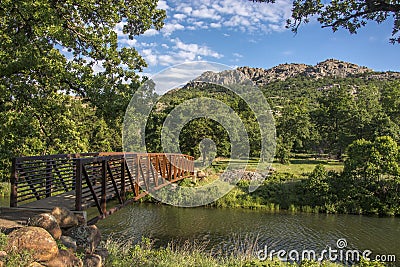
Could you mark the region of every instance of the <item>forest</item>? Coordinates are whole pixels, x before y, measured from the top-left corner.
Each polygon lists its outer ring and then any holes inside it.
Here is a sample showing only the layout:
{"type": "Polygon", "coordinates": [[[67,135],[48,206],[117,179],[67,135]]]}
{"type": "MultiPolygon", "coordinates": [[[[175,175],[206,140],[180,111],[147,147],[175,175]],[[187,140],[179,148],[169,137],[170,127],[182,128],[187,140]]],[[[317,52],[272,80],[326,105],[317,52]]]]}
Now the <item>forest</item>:
{"type": "MultiPolygon", "coordinates": [[[[266,97],[275,122],[276,132],[276,146],[275,161],[281,164],[290,164],[290,158],[305,154],[316,159],[333,159],[344,163],[343,174],[317,169],[309,175],[303,193],[293,192],[289,194],[305,196],[311,193],[329,199],[321,200],[317,197],[305,197],[301,200],[283,204],[282,207],[287,208],[292,204],[300,206],[321,206],[338,203],[337,193],[330,192],[338,189],[340,179],[346,180],[345,184],[355,186],[354,191],[367,190],[362,197],[371,195],[377,199],[374,203],[379,206],[341,208],[343,212],[357,213],[399,214],[400,192],[399,166],[400,84],[399,80],[366,79],[366,74],[357,77],[339,78],[329,77],[314,79],[301,76],[271,82],[260,88],[266,97]],[[389,202],[394,205],[387,208],[389,202]]],[[[104,151],[122,151],[122,135],[121,130],[126,108],[130,100],[128,94],[100,95],[90,101],[86,98],[61,92],[54,92],[45,96],[37,95],[29,99],[19,98],[13,101],[3,102],[0,118],[2,124],[1,133],[1,177],[3,181],[8,181],[11,158],[20,155],[31,155],[104,151]]],[[[189,83],[181,89],[173,90],[162,96],[148,118],[146,126],[146,144],[149,152],[162,152],[161,131],[167,115],[177,106],[190,99],[205,97],[218,100],[229,106],[240,118],[248,135],[250,148],[250,157],[256,158],[260,157],[261,150],[260,130],[255,116],[245,101],[231,91],[222,86],[204,83],[189,83]]],[[[206,138],[213,140],[216,146],[215,158],[230,158],[231,142],[228,133],[221,124],[214,120],[205,118],[198,118],[188,121],[179,134],[179,144],[182,152],[198,158],[201,154],[199,143],[206,138]]],[[[127,86],[133,94],[140,85],[140,81],[127,86]]],[[[265,202],[283,202],[266,198],[265,202]]],[[[340,193],[351,197],[351,192],[340,193]]],[[[364,200],[358,199],[355,203],[360,203],[364,200]]]]}

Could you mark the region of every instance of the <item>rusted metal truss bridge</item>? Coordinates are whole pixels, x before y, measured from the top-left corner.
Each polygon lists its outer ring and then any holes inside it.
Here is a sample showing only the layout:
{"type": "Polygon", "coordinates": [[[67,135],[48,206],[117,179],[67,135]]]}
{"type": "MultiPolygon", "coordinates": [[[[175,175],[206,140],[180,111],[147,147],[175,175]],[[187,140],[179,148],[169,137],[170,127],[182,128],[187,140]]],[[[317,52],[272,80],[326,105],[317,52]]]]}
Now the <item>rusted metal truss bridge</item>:
{"type": "Polygon", "coordinates": [[[124,206],[138,200],[142,197],[169,184],[194,175],[194,161],[193,157],[181,154],[155,153],[136,153],[102,152],[100,153],[70,154],[22,157],[14,158],[12,163],[10,205],[11,208],[50,209],[56,206],[63,206],[74,211],[82,211],[90,207],[96,206],[100,215],[96,219],[103,218],[124,206]],[[120,203],[112,208],[107,210],[107,201],[111,199],[115,199],[120,203]]]}

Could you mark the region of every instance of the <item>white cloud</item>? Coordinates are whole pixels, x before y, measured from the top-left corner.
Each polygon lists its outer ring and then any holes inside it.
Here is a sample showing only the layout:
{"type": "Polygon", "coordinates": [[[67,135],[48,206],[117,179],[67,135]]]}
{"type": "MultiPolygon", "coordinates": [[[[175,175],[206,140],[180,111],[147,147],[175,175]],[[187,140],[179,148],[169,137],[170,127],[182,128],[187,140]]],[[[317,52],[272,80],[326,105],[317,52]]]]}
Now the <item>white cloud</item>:
{"type": "Polygon", "coordinates": [[[210,49],[209,47],[205,46],[201,46],[197,44],[188,44],[184,43],[178,39],[173,39],[175,40],[170,40],[175,43],[175,48],[176,48],[185,52],[193,53],[193,54],[201,56],[205,56],[209,57],[218,58],[218,59],[223,57],[222,55],[210,49]]]}
{"type": "Polygon", "coordinates": [[[221,16],[215,13],[217,12],[213,9],[210,9],[205,6],[203,6],[199,9],[193,10],[191,14],[193,16],[199,18],[216,20],[220,20],[221,18],[221,16]]]}
{"type": "Polygon", "coordinates": [[[238,53],[233,53],[233,56],[238,58],[242,58],[244,56],[238,53]]]}
{"type": "Polygon", "coordinates": [[[168,49],[162,53],[159,49],[158,51],[156,46],[148,47],[140,51],[140,53],[144,58],[149,65],[150,66],[154,66],[158,65],[163,66],[168,66],[185,62],[192,61],[201,60],[204,58],[216,58],[218,59],[223,57],[223,55],[213,50],[207,46],[191,43],[185,43],[178,39],[171,39],[172,47],[166,44],[161,44],[162,47],[168,49]]]}
{"type": "Polygon", "coordinates": [[[174,31],[178,30],[182,30],[186,28],[181,24],[177,23],[172,23],[170,24],[165,24],[161,31],[166,36],[167,36],[171,35],[174,31]]]}
{"type": "Polygon", "coordinates": [[[174,14],[173,17],[174,18],[180,20],[182,20],[186,18],[187,16],[187,15],[180,13],[176,13],[178,14],[174,14]]]}
{"type": "Polygon", "coordinates": [[[137,45],[137,40],[133,39],[124,38],[120,38],[119,41],[119,42],[125,46],[127,46],[132,47],[137,45]]]}
{"type": "Polygon", "coordinates": [[[193,1],[185,0],[181,1],[175,0],[169,0],[168,3],[170,6],[169,12],[176,11],[169,17],[181,21],[185,20],[185,28],[190,30],[199,29],[204,29],[209,27],[214,28],[219,28],[219,25],[227,27],[231,29],[246,32],[261,33],[285,30],[286,19],[290,17],[291,11],[292,1],[288,0],[277,0],[274,4],[268,3],[254,3],[249,1],[227,0],[213,0],[193,1]]]}
{"type": "Polygon", "coordinates": [[[221,26],[221,24],[219,23],[211,23],[210,26],[212,28],[220,28],[221,26]]]}
{"type": "Polygon", "coordinates": [[[153,36],[159,34],[159,31],[158,31],[154,29],[149,29],[143,33],[143,36],[153,36]]]}
{"type": "Polygon", "coordinates": [[[141,51],[141,53],[146,61],[150,66],[154,66],[158,63],[157,56],[153,50],[151,49],[145,49],[141,51]]]}
{"type": "Polygon", "coordinates": [[[169,7],[165,0],[159,0],[158,3],[157,8],[159,9],[168,10],[169,8],[169,7]]]}
{"type": "Polygon", "coordinates": [[[193,7],[187,6],[184,7],[180,10],[183,10],[181,11],[188,15],[190,15],[193,9],[191,8],[193,7]]]}

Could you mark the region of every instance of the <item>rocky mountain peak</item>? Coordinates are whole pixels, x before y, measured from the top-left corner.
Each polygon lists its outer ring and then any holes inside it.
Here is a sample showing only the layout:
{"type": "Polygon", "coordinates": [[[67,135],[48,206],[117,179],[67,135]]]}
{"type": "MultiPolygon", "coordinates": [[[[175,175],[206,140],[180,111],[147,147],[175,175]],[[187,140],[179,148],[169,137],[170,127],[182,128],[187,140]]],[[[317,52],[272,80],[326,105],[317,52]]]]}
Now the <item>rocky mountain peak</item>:
{"type": "Polygon", "coordinates": [[[400,79],[400,73],[396,72],[386,72],[382,73],[376,72],[369,68],[355,64],[334,59],[328,59],[315,65],[310,65],[294,63],[287,63],[278,65],[269,69],[246,67],[248,66],[239,67],[235,70],[229,70],[217,73],[211,72],[206,72],[194,81],[203,81],[221,84],[233,84],[242,83],[249,79],[258,85],[264,85],[277,80],[286,80],[286,79],[298,76],[303,76],[317,79],[327,77],[332,77],[343,78],[363,75],[367,79],[400,79]]]}

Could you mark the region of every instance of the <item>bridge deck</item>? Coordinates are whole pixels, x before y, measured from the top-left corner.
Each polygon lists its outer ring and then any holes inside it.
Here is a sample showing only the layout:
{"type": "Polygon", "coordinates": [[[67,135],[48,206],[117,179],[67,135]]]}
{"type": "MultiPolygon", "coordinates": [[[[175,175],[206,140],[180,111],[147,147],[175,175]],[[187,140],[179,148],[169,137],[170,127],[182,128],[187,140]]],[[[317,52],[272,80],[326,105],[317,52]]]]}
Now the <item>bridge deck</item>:
{"type": "Polygon", "coordinates": [[[38,200],[28,203],[20,205],[19,207],[25,208],[36,209],[40,209],[44,207],[51,210],[55,207],[59,207],[61,206],[69,209],[70,210],[75,210],[75,190],[71,191],[54,196],[38,200]]]}

